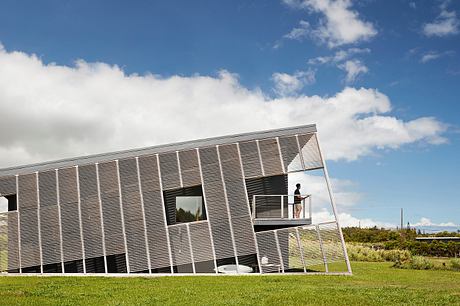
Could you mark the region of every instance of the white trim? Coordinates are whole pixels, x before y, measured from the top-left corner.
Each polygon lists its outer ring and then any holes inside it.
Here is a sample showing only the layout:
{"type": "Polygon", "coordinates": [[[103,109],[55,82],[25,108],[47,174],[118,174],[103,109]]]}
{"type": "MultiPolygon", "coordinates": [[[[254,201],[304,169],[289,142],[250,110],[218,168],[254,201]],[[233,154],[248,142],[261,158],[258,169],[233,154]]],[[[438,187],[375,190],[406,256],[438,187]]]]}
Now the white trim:
{"type": "Polygon", "coordinates": [[[57,203],[58,211],[59,217],[58,215],[59,229],[60,246],[61,256],[61,273],[65,273],[64,254],[63,246],[62,233],[62,225],[61,208],[60,199],[59,180],[59,173],[58,169],[55,169],[56,190],[57,194],[57,203]]]}
{"type": "Polygon", "coordinates": [[[22,257],[21,250],[21,236],[20,217],[20,207],[19,184],[19,176],[17,175],[15,175],[16,179],[16,187],[17,215],[17,219],[18,225],[17,223],[18,231],[18,257],[19,273],[22,274],[22,264],[21,255],[22,257]]]}
{"type": "Polygon", "coordinates": [[[182,174],[181,169],[180,159],[179,155],[179,151],[176,151],[176,157],[177,161],[178,173],[180,181],[180,187],[182,188],[184,187],[183,182],[182,174]]]}
{"type": "Polygon", "coordinates": [[[81,199],[80,192],[79,173],[79,165],[75,166],[76,172],[77,195],[78,201],[78,213],[79,217],[80,233],[82,252],[83,272],[85,275],[86,273],[86,262],[85,257],[86,257],[84,244],[83,229],[82,225],[81,208],[81,199]]]}
{"type": "Polygon", "coordinates": [[[319,142],[318,136],[316,135],[318,150],[323,166],[323,171],[326,182],[331,203],[336,222],[340,237],[344,254],[348,272],[352,275],[352,271],[345,243],[343,236],[342,230],[338,219],[338,215],[336,207],[335,200],[330,182],[327,168],[324,157],[321,150],[319,142]]]}
{"type": "Polygon", "coordinates": [[[119,194],[119,201],[121,216],[122,230],[124,239],[125,249],[125,256],[127,273],[130,274],[130,270],[129,259],[127,241],[126,233],[125,229],[124,214],[122,202],[121,182],[120,175],[119,164],[119,160],[115,160],[117,173],[118,188],[119,194]]]}
{"type": "Polygon", "coordinates": [[[159,183],[161,196],[161,204],[163,212],[163,216],[165,228],[166,237],[168,248],[169,254],[170,266],[171,274],[174,274],[174,268],[171,247],[168,225],[166,215],[166,211],[163,193],[163,186],[162,182],[160,165],[159,154],[156,154],[156,158],[157,164],[159,183]]]}
{"type": "Polygon", "coordinates": [[[141,206],[143,219],[144,231],[145,239],[146,251],[148,263],[149,274],[151,274],[151,263],[149,246],[147,232],[146,219],[144,205],[144,201],[141,181],[139,163],[139,157],[135,157],[136,162],[137,174],[139,189],[141,206]]]}
{"type": "Polygon", "coordinates": [[[228,216],[230,231],[232,242],[234,248],[234,252],[236,267],[237,273],[239,273],[239,266],[237,248],[235,240],[234,235],[232,220],[232,219],[229,206],[228,197],[223,172],[221,160],[220,156],[219,145],[216,145],[216,149],[221,177],[222,185],[223,185],[224,197],[228,216]]]}
{"type": "MultiPolygon", "coordinates": [[[[257,239],[256,234],[254,229],[253,214],[251,214],[250,204],[248,196],[246,183],[245,178],[244,169],[242,161],[242,158],[240,150],[239,143],[236,143],[236,144],[240,166],[241,167],[242,179],[244,187],[245,196],[247,204],[248,212],[252,228],[251,227],[253,235],[256,253],[258,266],[259,268],[259,273],[262,273],[261,265],[260,260],[260,256],[257,239]]],[[[255,216],[255,202],[253,207],[254,211],[254,218],[255,216]]]]}
{"type": "MultiPolygon", "coordinates": [[[[198,162],[200,177],[203,195],[204,205],[206,212],[206,218],[209,219],[209,215],[208,213],[206,199],[206,195],[204,185],[203,175],[202,171],[200,153],[198,148],[194,149],[196,150],[198,162]]],[[[217,262],[214,243],[211,226],[210,222],[208,222],[208,227],[211,245],[212,250],[213,254],[213,258],[215,270],[215,273],[218,274],[217,263],[217,262]]]]}
{"type": "Polygon", "coordinates": [[[188,238],[190,253],[192,264],[193,275],[194,274],[196,274],[196,270],[194,257],[192,245],[191,236],[189,225],[190,224],[186,223],[186,227],[188,238]]]}
{"type": "Polygon", "coordinates": [[[261,168],[262,176],[263,177],[265,176],[265,172],[262,159],[259,143],[259,139],[255,140],[257,148],[257,150],[259,158],[261,168]]]}
{"type": "Polygon", "coordinates": [[[97,184],[98,200],[99,204],[100,216],[101,228],[102,238],[102,242],[104,261],[104,267],[106,275],[108,273],[106,249],[105,236],[104,222],[103,213],[102,202],[100,189],[99,168],[99,163],[95,163],[96,174],[97,184]]]}
{"type": "Polygon", "coordinates": [[[38,238],[39,246],[40,266],[40,273],[43,274],[43,252],[42,248],[41,231],[41,227],[40,208],[40,204],[39,185],[39,176],[38,172],[35,172],[36,182],[36,186],[37,206],[37,211],[38,231],[38,238]]]}

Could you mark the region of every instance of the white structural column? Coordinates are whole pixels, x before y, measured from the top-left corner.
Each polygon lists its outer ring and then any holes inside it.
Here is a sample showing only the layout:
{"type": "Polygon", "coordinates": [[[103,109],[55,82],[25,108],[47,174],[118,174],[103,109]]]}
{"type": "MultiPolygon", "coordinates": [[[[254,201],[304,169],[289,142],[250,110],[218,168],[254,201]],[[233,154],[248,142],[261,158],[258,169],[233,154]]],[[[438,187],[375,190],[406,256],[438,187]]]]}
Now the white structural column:
{"type": "Polygon", "coordinates": [[[328,266],[326,254],[325,255],[323,243],[320,231],[319,225],[318,224],[315,226],[316,230],[318,239],[320,246],[320,250],[322,255],[323,261],[325,267],[325,271],[327,274],[328,270],[328,266]]]}
{"type": "Polygon", "coordinates": [[[275,240],[279,257],[280,261],[281,269],[283,273],[285,272],[284,261],[283,263],[283,258],[281,250],[279,243],[278,232],[278,230],[274,230],[275,240]]]}
{"type": "Polygon", "coordinates": [[[142,214],[143,219],[144,233],[146,246],[146,250],[148,263],[149,274],[151,274],[151,266],[150,251],[148,241],[147,232],[146,219],[144,205],[144,201],[142,189],[142,188],[139,165],[139,158],[137,157],[134,159],[136,160],[137,176],[139,188],[140,197],[142,214]]]}
{"type": "Polygon", "coordinates": [[[339,222],[338,215],[336,207],[335,200],[332,190],[329,177],[327,168],[324,157],[321,150],[320,142],[318,136],[319,135],[316,135],[317,139],[318,148],[321,159],[323,166],[323,171],[327,186],[332,208],[336,221],[337,226],[339,233],[342,245],[343,252],[344,254],[348,272],[351,274],[352,272],[351,266],[349,260],[345,243],[343,236],[342,230],[339,222]]]}
{"type": "Polygon", "coordinates": [[[17,214],[18,218],[17,216],[18,238],[18,253],[19,259],[18,257],[19,267],[19,272],[22,273],[21,251],[21,237],[20,218],[20,203],[19,184],[19,177],[20,176],[16,175],[16,193],[17,209],[18,213],[17,214]]]}
{"type": "Polygon", "coordinates": [[[259,158],[261,168],[262,176],[265,176],[265,172],[262,160],[261,152],[260,151],[259,140],[256,140],[257,150],[259,158]]]}
{"type": "Polygon", "coordinates": [[[216,148],[219,165],[224,194],[224,197],[227,211],[229,223],[231,238],[233,246],[236,265],[237,271],[238,274],[239,272],[239,265],[237,249],[234,235],[232,219],[230,211],[228,197],[227,193],[226,188],[221,161],[219,147],[219,145],[216,145],[216,148]]]}
{"type": "Polygon", "coordinates": [[[188,238],[189,247],[190,253],[192,264],[193,275],[194,273],[195,275],[196,271],[195,262],[194,257],[192,245],[191,236],[189,225],[189,223],[186,223],[186,227],[188,238]]]}
{"type": "Polygon", "coordinates": [[[100,215],[101,228],[102,236],[102,242],[104,261],[104,269],[105,273],[108,273],[107,261],[106,248],[105,237],[104,224],[103,213],[101,195],[100,187],[99,170],[98,163],[95,164],[96,170],[97,189],[100,215]]]}
{"type": "Polygon", "coordinates": [[[61,210],[60,200],[59,187],[59,173],[58,169],[55,169],[56,181],[56,185],[57,203],[58,213],[59,233],[60,246],[61,260],[61,267],[62,273],[65,273],[64,258],[63,244],[62,237],[62,229],[61,210]]]}
{"type": "Polygon", "coordinates": [[[285,169],[285,168],[282,155],[279,139],[279,137],[274,138],[276,139],[278,150],[279,151],[280,161],[283,173],[285,174],[287,173],[287,169],[285,169]]]}
{"type": "MultiPolygon", "coordinates": [[[[260,260],[260,255],[256,236],[254,228],[253,218],[252,217],[249,199],[248,196],[247,188],[245,180],[244,168],[243,165],[242,160],[239,143],[236,143],[241,171],[243,178],[244,187],[245,195],[248,211],[250,218],[254,240],[255,248],[257,257],[257,261],[259,270],[259,273],[262,273],[261,265],[260,260]]],[[[253,204],[254,215],[255,217],[255,203],[253,204]]],[[[255,202],[255,198],[253,201],[255,202]]]]}
{"type": "Polygon", "coordinates": [[[120,176],[119,166],[119,162],[120,161],[116,160],[117,179],[119,196],[119,201],[121,216],[122,231],[124,240],[125,248],[125,257],[127,273],[129,274],[130,272],[129,257],[128,251],[126,234],[125,227],[124,217],[122,201],[121,183],[120,176]]]}
{"type": "Polygon", "coordinates": [[[170,269],[171,273],[174,273],[173,262],[171,246],[169,234],[168,224],[167,223],[165,205],[164,201],[163,188],[160,165],[159,154],[156,154],[156,157],[158,172],[159,183],[161,196],[161,204],[163,213],[164,225],[165,225],[166,237],[168,248],[170,264],[170,269]]]}
{"type": "Polygon", "coordinates": [[[303,263],[304,272],[306,272],[306,266],[304,256],[302,244],[300,239],[299,230],[298,232],[298,227],[295,228],[296,234],[297,243],[298,245],[301,259],[302,265],[303,263]]]}
{"type": "Polygon", "coordinates": [[[79,174],[79,170],[78,166],[75,166],[76,170],[76,182],[77,186],[78,206],[78,211],[79,221],[81,244],[82,251],[83,271],[85,275],[86,273],[86,263],[85,256],[86,258],[84,244],[83,229],[82,225],[81,206],[81,197],[80,193],[79,174]]]}
{"type": "Polygon", "coordinates": [[[183,181],[181,169],[180,159],[179,155],[179,151],[176,151],[176,155],[178,171],[180,183],[180,186],[181,188],[185,187],[183,185],[183,181]]]}
{"type": "MultiPolygon", "coordinates": [[[[208,226],[209,233],[211,244],[211,249],[212,247],[214,265],[216,274],[218,273],[217,264],[217,262],[215,250],[214,243],[211,226],[209,221],[207,222],[208,226]]],[[[200,153],[198,148],[196,148],[198,162],[200,177],[201,183],[203,187],[204,184],[203,175],[202,171],[200,153]]],[[[206,199],[205,188],[202,188],[203,196],[205,205],[206,215],[208,219],[210,217],[209,216],[207,208],[206,199]]]]}
{"type": "Polygon", "coordinates": [[[39,184],[39,177],[38,172],[35,172],[36,180],[36,187],[37,205],[37,209],[38,229],[38,235],[39,245],[40,265],[40,273],[43,274],[43,254],[42,245],[41,232],[40,203],[39,184]]]}

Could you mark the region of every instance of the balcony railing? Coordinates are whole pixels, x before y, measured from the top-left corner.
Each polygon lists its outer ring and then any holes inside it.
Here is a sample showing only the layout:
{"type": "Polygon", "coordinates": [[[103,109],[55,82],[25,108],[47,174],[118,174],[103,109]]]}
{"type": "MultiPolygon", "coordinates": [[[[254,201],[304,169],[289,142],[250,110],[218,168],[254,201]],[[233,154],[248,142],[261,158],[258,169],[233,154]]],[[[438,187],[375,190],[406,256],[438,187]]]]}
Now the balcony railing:
{"type": "Polygon", "coordinates": [[[312,197],[309,193],[305,195],[301,195],[302,199],[300,203],[294,203],[295,195],[254,195],[252,201],[252,218],[255,219],[303,219],[307,219],[311,220],[312,207],[312,197]],[[301,205],[300,215],[296,216],[296,209],[295,205],[301,205]]]}

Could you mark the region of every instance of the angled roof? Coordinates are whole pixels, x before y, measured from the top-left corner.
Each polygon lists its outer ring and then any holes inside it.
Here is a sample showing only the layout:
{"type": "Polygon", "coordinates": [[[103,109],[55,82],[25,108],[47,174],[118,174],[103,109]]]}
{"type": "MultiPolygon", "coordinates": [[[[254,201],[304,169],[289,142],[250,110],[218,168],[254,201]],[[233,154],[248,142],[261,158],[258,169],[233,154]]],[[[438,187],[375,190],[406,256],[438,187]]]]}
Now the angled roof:
{"type": "Polygon", "coordinates": [[[148,147],[91,155],[46,162],[6,168],[0,169],[0,176],[7,176],[19,174],[32,173],[38,171],[42,171],[69,167],[77,165],[91,164],[132,157],[175,151],[180,151],[190,149],[248,141],[277,137],[288,135],[316,133],[316,124],[308,125],[261,131],[230,135],[189,141],[166,144],[148,147]]]}

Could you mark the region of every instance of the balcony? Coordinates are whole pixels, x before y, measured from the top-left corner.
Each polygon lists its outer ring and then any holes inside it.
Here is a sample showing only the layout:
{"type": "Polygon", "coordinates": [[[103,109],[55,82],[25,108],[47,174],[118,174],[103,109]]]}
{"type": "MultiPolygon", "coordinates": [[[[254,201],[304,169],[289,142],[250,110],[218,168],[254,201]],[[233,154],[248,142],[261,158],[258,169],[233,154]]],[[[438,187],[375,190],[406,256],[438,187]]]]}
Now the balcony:
{"type": "Polygon", "coordinates": [[[254,195],[252,199],[252,219],[256,231],[268,230],[289,227],[307,225],[312,224],[311,210],[312,202],[312,196],[308,194],[309,195],[301,195],[303,199],[299,205],[300,205],[301,210],[296,212],[296,208],[294,202],[294,195],[254,195]]]}

